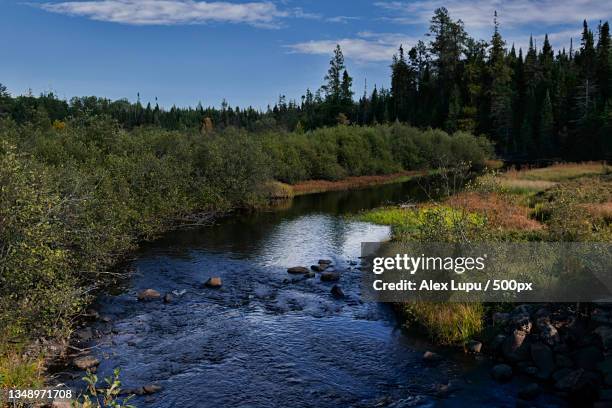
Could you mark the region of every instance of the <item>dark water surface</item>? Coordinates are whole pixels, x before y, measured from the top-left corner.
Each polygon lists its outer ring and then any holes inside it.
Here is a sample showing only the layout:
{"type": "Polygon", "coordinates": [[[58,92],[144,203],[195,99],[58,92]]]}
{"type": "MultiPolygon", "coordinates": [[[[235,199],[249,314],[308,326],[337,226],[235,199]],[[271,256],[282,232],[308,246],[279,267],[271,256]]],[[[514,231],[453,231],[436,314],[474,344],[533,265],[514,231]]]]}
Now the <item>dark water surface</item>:
{"type": "MultiPolygon", "coordinates": [[[[346,215],[381,205],[421,199],[420,188],[413,182],[348,192],[336,192],[298,197],[284,209],[230,217],[213,226],[195,230],[173,232],[144,248],[133,263],[136,272],[122,294],[100,298],[99,313],[111,319],[111,323],[95,326],[103,335],[95,343],[95,354],[100,358],[99,377],[108,376],[115,367],[120,367],[124,388],[153,383],[163,386],[163,391],[153,395],[138,397],[131,401],[138,407],[344,407],[474,406],[515,407],[517,384],[497,385],[489,379],[487,362],[478,362],[471,356],[447,358],[433,366],[422,362],[422,355],[429,345],[402,330],[388,305],[361,302],[359,298],[359,270],[355,268],[362,241],[381,241],[389,238],[389,228],[347,219],[346,215]],[[346,299],[335,300],[330,293],[331,283],[320,282],[318,277],[294,282],[285,270],[291,266],[309,266],[322,258],[330,258],[341,275],[340,285],[346,294],[346,299]],[[151,287],[163,294],[169,292],[184,293],[169,304],[136,301],[136,292],[151,287]],[[209,276],[221,276],[224,286],[217,290],[200,288],[209,276]],[[444,398],[439,398],[438,388],[450,382],[459,389],[444,398]]],[[[540,400],[535,406],[556,406],[540,400]]]]}

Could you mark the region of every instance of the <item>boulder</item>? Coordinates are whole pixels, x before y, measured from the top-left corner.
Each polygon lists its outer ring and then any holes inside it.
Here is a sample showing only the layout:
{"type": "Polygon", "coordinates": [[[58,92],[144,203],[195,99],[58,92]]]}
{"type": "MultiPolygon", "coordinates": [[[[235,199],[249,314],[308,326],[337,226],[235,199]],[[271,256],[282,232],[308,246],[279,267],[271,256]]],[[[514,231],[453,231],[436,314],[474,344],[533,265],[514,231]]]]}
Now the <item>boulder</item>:
{"type": "Polygon", "coordinates": [[[331,289],[331,294],[336,298],[344,298],[345,296],[345,295],[341,287],[335,284],[331,289]]]}
{"type": "Polygon", "coordinates": [[[531,400],[535,398],[539,395],[540,391],[540,386],[536,383],[529,383],[519,389],[518,394],[519,398],[521,398],[527,400],[531,400]]]}
{"type": "Polygon", "coordinates": [[[287,269],[287,272],[291,274],[305,274],[309,273],[309,272],[308,268],[300,266],[294,266],[296,267],[291,267],[287,269]]]}
{"type": "Polygon", "coordinates": [[[73,365],[77,368],[82,370],[86,370],[91,369],[98,366],[101,362],[96,358],[90,355],[89,356],[85,356],[77,358],[73,360],[73,365]]]}
{"type": "Polygon", "coordinates": [[[502,346],[502,352],[504,356],[510,360],[515,361],[520,361],[525,360],[529,358],[530,351],[528,341],[526,341],[527,333],[523,331],[519,330],[514,330],[512,334],[506,337],[502,346]]]}
{"type": "Polygon", "coordinates": [[[163,298],[163,302],[167,304],[167,303],[171,303],[173,300],[173,295],[170,293],[166,293],[163,298]]]}
{"type": "Polygon", "coordinates": [[[482,343],[478,341],[474,340],[471,340],[467,342],[466,346],[466,350],[471,353],[480,353],[482,348],[482,343]]]}
{"type": "Polygon", "coordinates": [[[556,382],[555,386],[557,389],[568,393],[569,402],[581,406],[590,406],[594,401],[598,399],[599,391],[597,375],[581,368],[571,371],[556,382]]]}
{"type": "Polygon", "coordinates": [[[550,378],[555,367],[554,358],[552,350],[546,345],[542,343],[535,343],[531,345],[531,356],[538,370],[537,377],[544,380],[550,378]]]}
{"type": "Polygon", "coordinates": [[[511,379],[512,375],[512,367],[506,364],[499,364],[497,365],[496,365],[492,368],[491,373],[492,377],[497,381],[503,382],[508,381],[511,379]]]}
{"type": "Polygon", "coordinates": [[[320,277],[321,281],[328,282],[338,281],[340,277],[339,273],[335,272],[323,272],[320,277]]]}
{"type": "Polygon", "coordinates": [[[93,332],[91,328],[90,327],[86,327],[75,331],[73,335],[74,335],[74,337],[80,341],[85,342],[90,341],[93,337],[93,332]]]}
{"type": "Polygon", "coordinates": [[[537,320],[537,325],[540,336],[539,336],[542,341],[551,346],[559,342],[560,340],[559,334],[557,330],[550,322],[549,318],[541,318],[537,320]]]}
{"type": "Polygon", "coordinates": [[[161,295],[158,291],[149,288],[139,292],[137,295],[138,300],[141,301],[147,301],[159,299],[161,295]]]}
{"type": "Polygon", "coordinates": [[[318,262],[318,264],[322,265],[326,265],[328,266],[332,264],[332,261],[328,259],[319,259],[318,262]]]}
{"type": "Polygon", "coordinates": [[[593,346],[589,346],[578,350],[573,353],[572,357],[575,364],[578,368],[582,368],[586,370],[595,370],[597,366],[603,359],[603,354],[597,347],[593,346]]]}
{"type": "Polygon", "coordinates": [[[311,268],[313,271],[318,272],[322,272],[327,269],[328,265],[322,264],[318,264],[316,265],[312,265],[311,268]]]}
{"type": "Polygon", "coordinates": [[[561,368],[570,368],[574,366],[572,359],[567,356],[564,354],[557,354],[555,360],[557,366],[561,368]]]}
{"type": "Polygon", "coordinates": [[[220,277],[210,277],[205,283],[204,285],[209,288],[220,288],[222,285],[222,281],[220,277]]]}

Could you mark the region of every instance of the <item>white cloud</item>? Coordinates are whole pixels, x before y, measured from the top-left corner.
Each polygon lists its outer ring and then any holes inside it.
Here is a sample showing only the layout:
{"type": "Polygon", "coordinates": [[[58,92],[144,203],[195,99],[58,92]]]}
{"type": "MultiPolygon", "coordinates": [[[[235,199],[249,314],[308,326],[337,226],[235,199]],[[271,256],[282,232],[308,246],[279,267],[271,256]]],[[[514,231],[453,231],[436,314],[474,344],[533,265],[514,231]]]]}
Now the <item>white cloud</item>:
{"type": "Polygon", "coordinates": [[[403,44],[405,48],[409,48],[416,43],[417,39],[402,34],[388,33],[361,32],[354,38],[345,38],[333,40],[313,40],[290,45],[288,47],[292,52],[317,55],[331,55],[337,44],[341,46],[343,53],[345,57],[359,62],[386,62],[390,63],[393,54],[397,53],[399,46],[403,44]]]}
{"type": "Polygon", "coordinates": [[[304,16],[301,10],[287,11],[279,10],[275,4],[269,1],[240,3],[233,3],[222,1],[165,0],[92,0],[84,1],[47,2],[40,5],[42,9],[51,12],[84,17],[95,20],[135,25],[164,25],[187,24],[201,24],[211,22],[240,23],[247,24],[258,27],[273,28],[279,26],[279,19],[293,16],[297,17],[304,16]]]}
{"type": "Polygon", "coordinates": [[[395,15],[388,18],[399,23],[414,24],[428,23],[435,9],[441,7],[446,7],[454,18],[463,20],[467,27],[492,27],[493,13],[497,10],[501,26],[512,27],[523,25],[538,24],[553,25],[560,24],[564,25],[578,23],[585,19],[595,21],[612,17],[612,2],[603,0],[461,0],[419,0],[412,2],[394,1],[374,3],[378,6],[390,11],[395,15]]]}

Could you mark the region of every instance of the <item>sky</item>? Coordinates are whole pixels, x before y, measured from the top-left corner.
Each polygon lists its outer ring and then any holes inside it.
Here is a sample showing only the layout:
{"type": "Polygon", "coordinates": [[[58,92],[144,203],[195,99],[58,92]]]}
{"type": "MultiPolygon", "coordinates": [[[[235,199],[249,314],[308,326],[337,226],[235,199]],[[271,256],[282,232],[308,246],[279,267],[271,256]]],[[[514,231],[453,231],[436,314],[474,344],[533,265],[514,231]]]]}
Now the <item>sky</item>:
{"type": "Polygon", "coordinates": [[[89,95],[136,100],[139,93],[142,103],[159,101],[160,106],[219,106],[224,98],[233,106],[252,106],[262,109],[278,100],[279,94],[298,101],[308,87],[314,91],[321,85],[334,47],[341,44],[356,95],[362,95],[367,80],[368,92],[375,85],[389,87],[390,60],[401,43],[407,49],[425,36],[434,9],[445,6],[453,18],[463,20],[468,33],[479,39],[491,39],[493,12],[497,10],[502,35],[509,45],[525,47],[531,34],[539,46],[547,32],[554,48],[567,47],[571,38],[578,44],[584,18],[595,29],[600,20],[612,20],[612,0],[408,0],[404,1],[328,0],[226,0],[222,1],[176,0],[0,0],[0,81],[14,95],[52,91],[62,98],[89,95]]]}

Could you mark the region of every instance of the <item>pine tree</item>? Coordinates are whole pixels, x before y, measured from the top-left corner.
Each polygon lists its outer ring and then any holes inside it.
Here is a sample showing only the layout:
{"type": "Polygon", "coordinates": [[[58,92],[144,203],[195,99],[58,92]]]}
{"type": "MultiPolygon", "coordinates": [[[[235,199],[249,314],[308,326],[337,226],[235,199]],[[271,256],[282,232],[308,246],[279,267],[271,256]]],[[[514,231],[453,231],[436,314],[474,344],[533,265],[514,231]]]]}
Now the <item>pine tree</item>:
{"type": "Polygon", "coordinates": [[[497,14],[495,11],[494,24],[494,33],[492,37],[488,65],[488,75],[490,79],[490,87],[488,92],[490,100],[490,111],[493,135],[501,150],[507,154],[511,145],[512,125],[512,92],[511,88],[512,74],[510,67],[506,64],[506,57],[505,44],[499,32],[499,26],[497,20],[497,14]]]}
{"type": "Polygon", "coordinates": [[[540,154],[544,157],[552,157],[554,145],[554,134],[553,136],[554,126],[553,109],[549,92],[547,91],[543,102],[540,114],[539,126],[540,148],[540,154]]]}
{"type": "Polygon", "coordinates": [[[333,103],[337,103],[340,102],[342,93],[342,83],[341,76],[344,70],[345,72],[344,57],[339,43],[334,50],[334,55],[330,61],[330,66],[327,74],[325,77],[326,84],[321,87],[325,93],[327,100],[333,103]]]}

